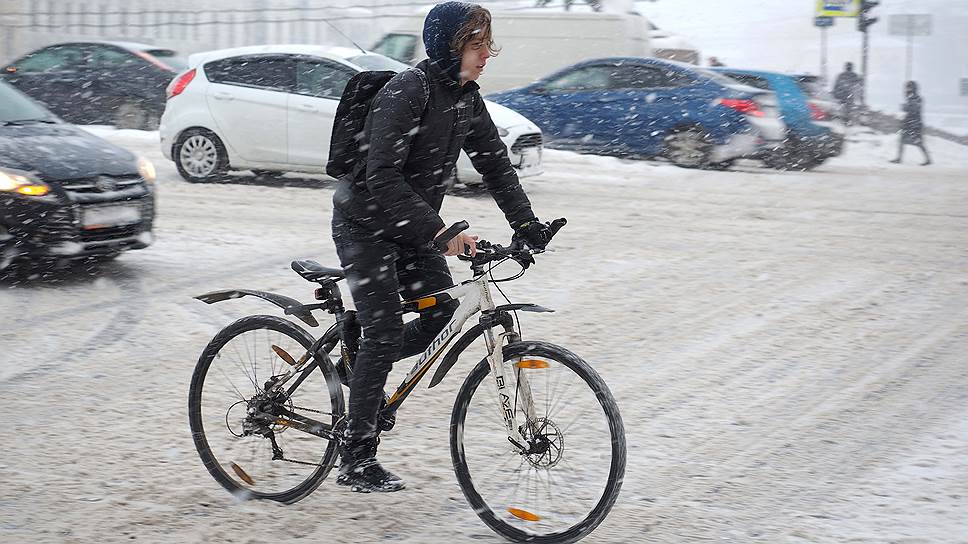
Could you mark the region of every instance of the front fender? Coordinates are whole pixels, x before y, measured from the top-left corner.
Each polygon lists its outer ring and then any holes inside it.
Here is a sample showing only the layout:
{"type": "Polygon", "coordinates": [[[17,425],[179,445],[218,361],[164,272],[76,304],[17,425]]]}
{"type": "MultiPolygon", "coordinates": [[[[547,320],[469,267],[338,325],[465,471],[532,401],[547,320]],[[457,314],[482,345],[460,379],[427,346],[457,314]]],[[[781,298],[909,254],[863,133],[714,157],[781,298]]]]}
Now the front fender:
{"type": "MultiPolygon", "coordinates": [[[[431,388],[439,384],[449,371],[456,363],[459,356],[472,342],[484,333],[484,327],[480,324],[476,324],[463,334],[447,353],[433,376],[428,388],[431,388]]],[[[532,312],[547,313],[555,311],[535,304],[509,304],[496,307],[494,311],[514,311],[518,310],[532,312]]]]}
{"type": "Polygon", "coordinates": [[[319,323],[309,310],[305,308],[305,305],[298,301],[289,297],[268,292],[242,289],[216,291],[193,297],[208,304],[220,302],[227,300],[240,298],[246,296],[254,296],[268,301],[283,309],[286,315],[293,315],[311,327],[318,327],[319,323]]]}
{"type": "Polygon", "coordinates": [[[523,304],[509,304],[496,307],[495,311],[514,311],[519,310],[528,312],[547,313],[551,313],[555,311],[535,304],[521,303],[523,304]]]}

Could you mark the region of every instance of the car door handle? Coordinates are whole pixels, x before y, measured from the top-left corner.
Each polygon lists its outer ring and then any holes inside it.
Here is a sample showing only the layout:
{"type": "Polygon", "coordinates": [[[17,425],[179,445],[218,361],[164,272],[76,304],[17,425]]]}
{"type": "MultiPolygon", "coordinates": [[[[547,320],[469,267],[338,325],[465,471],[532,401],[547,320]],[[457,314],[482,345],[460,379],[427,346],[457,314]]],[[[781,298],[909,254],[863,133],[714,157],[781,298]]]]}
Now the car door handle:
{"type": "Polygon", "coordinates": [[[317,112],[319,111],[317,107],[309,104],[298,104],[297,107],[300,110],[310,112],[317,112]]]}
{"type": "Polygon", "coordinates": [[[234,100],[235,97],[231,94],[227,92],[217,92],[213,94],[215,98],[221,100],[234,100]]]}

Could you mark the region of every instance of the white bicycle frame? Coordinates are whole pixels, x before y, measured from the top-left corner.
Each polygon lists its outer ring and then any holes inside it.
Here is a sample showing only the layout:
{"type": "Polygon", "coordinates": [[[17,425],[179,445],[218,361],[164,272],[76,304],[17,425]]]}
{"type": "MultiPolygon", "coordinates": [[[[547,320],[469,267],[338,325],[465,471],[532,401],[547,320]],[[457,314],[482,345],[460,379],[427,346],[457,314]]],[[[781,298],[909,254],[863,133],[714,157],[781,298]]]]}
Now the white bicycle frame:
{"type": "MultiPolygon", "coordinates": [[[[480,312],[496,310],[490,291],[486,274],[450,288],[426,295],[416,300],[421,301],[446,294],[452,299],[460,299],[461,303],[448,323],[429,345],[409,372],[387,404],[391,404],[406,394],[444,352],[451,341],[457,336],[468,319],[480,312]]],[[[498,410],[508,432],[508,437],[512,444],[524,447],[527,443],[516,423],[515,409],[516,401],[520,401],[529,422],[535,420],[532,392],[525,372],[518,372],[516,391],[511,391],[507,381],[508,372],[514,372],[514,364],[504,360],[503,347],[509,339],[513,341],[518,339],[518,332],[506,326],[504,331],[496,338],[491,328],[485,328],[484,337],[487,349],[487,356],[499,401],[498,410]]]]}

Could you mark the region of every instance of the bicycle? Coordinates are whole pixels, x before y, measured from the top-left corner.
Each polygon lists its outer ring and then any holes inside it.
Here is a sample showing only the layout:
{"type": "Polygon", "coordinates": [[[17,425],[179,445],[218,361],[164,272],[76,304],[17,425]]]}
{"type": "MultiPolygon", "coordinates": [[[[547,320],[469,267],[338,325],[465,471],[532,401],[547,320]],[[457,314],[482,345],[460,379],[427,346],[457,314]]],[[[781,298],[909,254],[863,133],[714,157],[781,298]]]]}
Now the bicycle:
{"type": "MultiPolygon", "coordinates": [[[[441,361],[428,387],[439,385],[462,353],[476,339],[483,335],[488,354],[468,373],[457,395],[450,422],[450,450],[456,478],[469,504],[486,525],[512,542],[575,542],[590,533],[604,520],[619,495],[626,463],[625,432],[616,402],[603,380],[583,359],[564,348],[546,342],[522,341],[516,311],[552,312],[536,304],[494,304],[490,288],[521,277],[540,251],[479,241],[476,257],[458,256],[471,265],[472,279],[403,304],[405,312],[419,311],[452,299],[462,300],[453,317],[421,355],[391,397],[385,397],[378,423],[383,431],[393,428],[397,410],[437,360],[441,361]],[[494,267],[509,260],[522,267],[514,277],[494,278],[494,267]],[[458,338],[464,324],[479,312],[479,321],[458,338]],[[488,387],[479,387],[488,375],[492,376],[488,387]]],[[[344,278],[342,270],[324,267],[313,261],[293,261],[290,266],[306,280],[318,284],[313,305],[270,292],[247,290],[220,290],[195,297],[209,304],[251,295],[268,301],[311,327],[320,326],[312,311],[324,310],[337,319],[318,340],[291,320],[268,315],[245,316],[221,330],[202,352],[192,378],[189,394],[189,418],[196,449],[214,480],[238,497],[273,500],[289,504],[305,498],[319,486],[336,464],[346,420],[343,386],[349,383],[360,334],[354,311],[345,309],[337,282],[344,278]],[[329,356],[340,345],[335,361],[329,356]]],[[[438,248],[468,225],[461,221],[435,239],[438,248]]],[[[563,219],[550,223],[553,234],[565,223],[563,219]]]]}

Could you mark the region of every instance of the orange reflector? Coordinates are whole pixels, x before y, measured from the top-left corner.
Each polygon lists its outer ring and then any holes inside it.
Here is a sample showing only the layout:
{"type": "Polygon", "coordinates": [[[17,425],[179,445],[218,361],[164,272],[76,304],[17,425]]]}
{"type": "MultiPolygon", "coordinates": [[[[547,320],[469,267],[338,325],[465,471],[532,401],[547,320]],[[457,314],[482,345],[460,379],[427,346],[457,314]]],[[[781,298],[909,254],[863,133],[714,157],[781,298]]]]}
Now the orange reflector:
{"type": "Polygon", "coordinates": [[[541,518],[537,515],[527,511],[515,508],[508,508],[508,512],[515,517],[525,521],[537,522],[541,518]]]}
{"type": "Polygon", "coordinates": [[[418,299],[416,302],[418,311],[435,306],[437,302],[436,297],[431,296],[426,298],[418,299]]]}
{"type": "Polygon", "coordinates": [[[295,367],[296,363],[292,356],[287,353],[284,349],[276,345],[272,345],[271,347],[274,352],[287,363],[295,367]]]}
{"type": "Polygon", "coordinates": [[[520,368],[532,369],[536,369],[549,368],[549,363],[545,361],[541,360],[522,360],[514,365],[520,368]]]}
{"type": "Polygon", "coordinates": [[[232,462],[231,467],[238,477],[246,483],[250,485],[254,485],[254,480],[238,465],[234,462],[232,462]]]}

